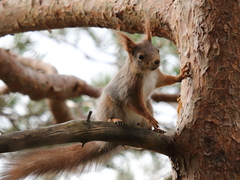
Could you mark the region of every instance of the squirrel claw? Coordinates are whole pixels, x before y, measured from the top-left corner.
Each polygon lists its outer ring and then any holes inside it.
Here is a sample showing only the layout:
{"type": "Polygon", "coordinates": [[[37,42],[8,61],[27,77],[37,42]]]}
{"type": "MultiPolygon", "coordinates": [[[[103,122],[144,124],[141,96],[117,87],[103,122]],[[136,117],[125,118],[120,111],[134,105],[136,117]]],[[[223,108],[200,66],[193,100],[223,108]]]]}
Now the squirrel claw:
{"type": "Polygon", "coordinates": [[[176,81],[180,81],[179,82],[188,77],[190,77],[191,73],[190,75],[190,67],[191,63],[189,62],[187,62],[181,69],[180,74],[178,76],[178,80],[176,81]]]}
{"type": "Polygon", "coordinates": [[[184,68],[181,68],[182,75],[183,79],[190,76],[190,67],[191,63],[189,62],[188,62],[182,67],[184,68]]]}
{"type": "Polygon", "coordinates": [[[106,121],[111,122],[112,122],[118,125],[123,125],[123,121],[120,119],[112,118],[114,119],[109,119],[106,121]]]}
{"type": "Polygon", "coordinates": [[[158,128],[154,128],[153,131],[163,134],[167,133],[166,132],[166,131],[163,130],[158,128]]]}

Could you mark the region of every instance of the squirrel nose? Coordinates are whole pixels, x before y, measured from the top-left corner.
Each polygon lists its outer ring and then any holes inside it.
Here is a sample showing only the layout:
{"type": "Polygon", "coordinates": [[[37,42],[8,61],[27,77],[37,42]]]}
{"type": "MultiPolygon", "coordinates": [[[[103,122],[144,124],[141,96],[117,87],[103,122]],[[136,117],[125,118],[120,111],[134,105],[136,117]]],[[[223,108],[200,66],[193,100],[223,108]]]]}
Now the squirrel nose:
{"type": "Polygon", "coordinates": [[[160,60],[155,60],[154,63],[155,65],[159,65],[160,64],[160,60]]]}

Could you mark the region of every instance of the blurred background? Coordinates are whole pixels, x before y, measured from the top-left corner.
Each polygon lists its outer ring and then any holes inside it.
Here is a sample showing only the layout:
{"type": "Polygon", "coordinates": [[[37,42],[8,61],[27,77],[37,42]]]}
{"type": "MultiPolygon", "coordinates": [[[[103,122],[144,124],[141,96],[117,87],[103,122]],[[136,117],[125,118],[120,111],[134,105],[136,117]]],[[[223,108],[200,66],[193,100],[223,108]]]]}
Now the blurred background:
{"type": "MultiPolygon", "coordinates": [[[[61,29],[49,31],[28,32],[14,35],[15,36],[8,35],[4,37],[0,38],[0,47],[11,50],[22,56],[36,59],[52,65],[57,69],[59,74],[73,75],[85,81],[92,86],[104,87],[122,66],[127,58],[127,54],[118,42],[117,38],[112,30],[100,28],[72,28],[70,29],[61,29]]],[[[58,179],[73,179],[88,180],[92,179],[117,180],[159,180],[171,174],[171,166],[167,157],[160,154],[138,149],[138,150],[133,149],[121,153],[105,166],[91,171],[80,176],[77,173],[73,175],[65,174],[55,177],[46,176],[39,178],[39,180],[58,179]]],[[[17,93],[11,93],[6,95],[0,95],[0,131],[4,133],[9,133],[15,131],[21,131],[36,128],[53,124],[53,118],[44,99],[39,101],[33,101],[28,96],[17,93]]],[[[173,43],[163,38],[153,37],[153,44],[160,49],[161,64],[160,68],[163,73],[174,75],[178,75],[180,64],[178,58],[177,49],[173,43]]],[[[177,118],[177,110],[176,112],[177,103],[153,102],[154,106],[155,118],[159,121],[161,128],[165,129],[169,134],[174,131],[177,118]]],[[[97,99],[87,96],[82,96],[67,100],[67,105],[77,117],[84,117],[91,110],[95,111],[97,99]]],[[[156,90],[165,93],[178,94],[180,90],[180,83],[174,85],[156,90]]],[[[3,159],[17,153],[9,153],[0,154],[0,169],[5,160],[3,159]]],[[[136,42],[144,38],[142,34],[127,34],[136,42]]],[[[0,87],[5,84],[0,80],[0,87]]],[[[27,179],[37,179],[32,177],[27,179]]]]}

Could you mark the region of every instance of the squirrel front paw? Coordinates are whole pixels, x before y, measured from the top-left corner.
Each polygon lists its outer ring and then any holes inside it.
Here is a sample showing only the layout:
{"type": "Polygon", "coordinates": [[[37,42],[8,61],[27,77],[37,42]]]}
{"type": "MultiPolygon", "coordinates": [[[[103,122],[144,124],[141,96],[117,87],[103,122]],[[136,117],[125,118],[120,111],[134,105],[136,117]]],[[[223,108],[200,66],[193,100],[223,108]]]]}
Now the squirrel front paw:
{"type": "Polygon", "coordinates": [[[106,121],[111,122],[112,122],[118,125],[123,125],[123,121],[121,119],[113,118],[114,119],[109,119],[106,121]]]}
{"type": "Polygon", "coordinates": [[[189,62],[188,62],[181,68],[180,73],[178,76],[178,80],[179,82],[188,77],[190,77],[190,67],[191,63],[189,62]]]}

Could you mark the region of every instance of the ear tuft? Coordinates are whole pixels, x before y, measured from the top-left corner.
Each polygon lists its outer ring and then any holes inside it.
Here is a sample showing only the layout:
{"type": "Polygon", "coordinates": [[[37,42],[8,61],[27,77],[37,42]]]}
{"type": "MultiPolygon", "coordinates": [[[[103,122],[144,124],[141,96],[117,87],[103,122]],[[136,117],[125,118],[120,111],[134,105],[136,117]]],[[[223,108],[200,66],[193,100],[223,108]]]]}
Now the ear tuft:
{"type": "Polygon", "coordinates": [[[123,46],[126,51],[131,54],[132,54],[136,46],[136,43],[129,37],[123,33],[118,31],[115,31],[115,33],[117,36],[120,42],[123,46]]]}
{"type": "Polygon", "coordinates": [[[150,21],[148,17],[147,18],[145,14],[145,30],[146,38],[145,39],[151,42],[152,37],[151,32],[151,30],[150,21]]]}

